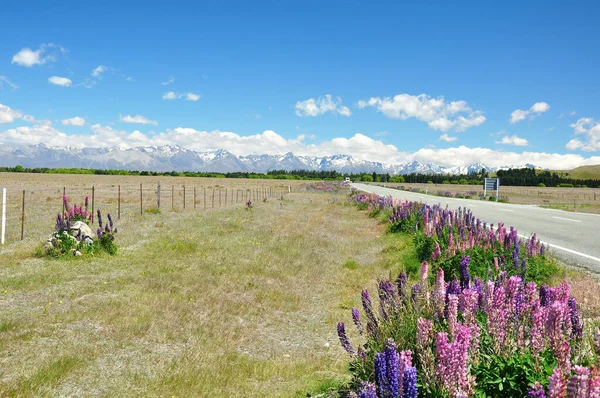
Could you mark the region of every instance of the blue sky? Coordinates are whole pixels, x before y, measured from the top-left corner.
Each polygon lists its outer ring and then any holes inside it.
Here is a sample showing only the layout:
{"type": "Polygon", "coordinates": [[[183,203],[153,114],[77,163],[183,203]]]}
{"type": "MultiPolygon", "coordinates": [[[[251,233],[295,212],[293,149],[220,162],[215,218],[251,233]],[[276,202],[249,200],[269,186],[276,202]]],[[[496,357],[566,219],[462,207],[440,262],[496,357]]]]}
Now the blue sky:
{"type": "Polygon", "coordinates": [[[365,1],[243,2],[231,1],[148,3],[103,1],[100,5],[66,1],[56,5],[45,2],[13,2],[3,5],[0,48],[0,143],[10,146],[32,144],[87,146],[130,146],[172,144],[199,150],[225,148],[237,154],[292,152],[305,155],[351,154],[364,159],[395,163],[417,160],[452,166],[481,162],[491,165],[532,163],[544,167],[572,167],[600,162],[600,103],[599,2],[460,2],[401,2],[365,1]]]}

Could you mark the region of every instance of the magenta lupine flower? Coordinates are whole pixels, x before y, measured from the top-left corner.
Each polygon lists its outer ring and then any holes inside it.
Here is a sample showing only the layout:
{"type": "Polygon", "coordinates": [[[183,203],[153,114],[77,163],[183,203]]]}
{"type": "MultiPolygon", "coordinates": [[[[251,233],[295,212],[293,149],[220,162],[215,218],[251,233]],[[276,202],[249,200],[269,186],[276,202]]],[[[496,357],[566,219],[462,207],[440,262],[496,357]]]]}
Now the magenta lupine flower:
{"type": "Polygon", "coordinates": [[[342,346],[347,353],[352,357],[355,355],[354,349],[349,340],[346,334],[344,322],[338,322],[337,327],[337,329],[338,337],[342,346]]]}
{"type": "Polygon", "coordinates": [[[577,309],[577,305],[576,300],[573,296],[568,299],[568,306],[570,309],[570,313],[572,330],[571,337],[574,339],[582,339],[583,328],[579,314],[577,309]]]}
{"type": "Polygon", "coordinates": [[[436,261],[441,255],[441,249],[438,242],[436,240],[435,244],[435,248],[432,254],[432,261],[436,261]]]}
{"type": "Polygon", "coordinates": [[[575,365],[573,369],[575,373],[570,379],[567,385],[567,396],[570,398],[589,398],[589,382],[590,370],[585,367],[575,365]]]}
{"type": "Polygon", "coordinates": [[[553,352],[556,358],[560,368],[568,372],[570,368],[570,347],[567,336],[563,333],[563,329],[568,330],[569,335],[571,331],[570,325],[566,328],[567,322],[570,324],[570,310],[566,303],[559,301],[554,301],[548,309],[548,313],[546,325],[546,335],[547,335],[553,352]]]}
{"type": "Polygon", "coordinates": [[[356,326],[358,330],[361,335],[363,334],[364,328],[360,318],[360,313],[358,309],[356,308],[352,308],[352,315],[353,321],[356,326]]]}
{"type": "Polygon", "coordinates": [[[429,265],[427,261],[423,261],[421,265],[420,272],[420,281],[422,286],[426,286],[426,285],[428,274],[429,265]]]}
{"type": "Polygon", "coordinates": [[[465,325],[470,325],[476,323],[476,317],[478,305],[478,297],[479,295],[477,291],[473,289],[464,289],[461,294],[460,299],[460,306],[462,309],[462,313],[465,325]]]}
{"type": "Polygon", "coordinates": [[[487,325],[489,333],[493,339],[496,351],[499,351],[504,348],[507,332],[507,327],[509,319],[507,308],[505,301],[506,295],[504,286],[501,285],[493,289],[493,300],[490,306],[488,302],[488,308],[487,325]]]}
{"type": "Polygon", "coordinates": [[[450,396],[457,396],[457,394],[468,394],[472,391],[475,381],[473,376],[469,374],[467,365],[471,338],[471,329],[458,323],[456,337],[454,342],[449,343],[447,334],[443,332],[439,332],[436,339],[436,356],[437,360],[436,371],[435,369],[439,384],[448,390],[450,396]]]}
{"type": "Polygon", "coordinates": [[[543,387],[539,382],[535,382],[531,387],[528,392],[528,398],[546,398],[546,395],[543,387]]]}
{"type": "Polygon", "coordinates": [[[597,367],[596,366],[592,366],[590,373],[589,390],[589,396],[590,398],[595,397],[600,397],[600,375],[597,367]]]}
{"type": "Polygon", "coordinates": [[[537,298],[532,307],[531,314],[531,326],[530,330],[531,352],[534,357],[538,358],[545,346],[545,327],[547,315],[547,307],[541,307],[539,298],[538,300],[537,298]]]}
{"type": "Polygon", "coordinates": [[[563,373],[560,368],[556,367],[549,379],[548,394],[548,398],[565,398],[567,391],[566,386],[566,382],[563,373]]]}
{"type": "Polygon", "coordinates": [[[84,202],[86,211],[88,210],[88,206],[89,198],[90,197],[86,196],[84,202]]]}
{"type": "Polygon", "coordinates": [[[417,372],[416,368],[411,366],[404,370],[403,379],[403,393],[402,398],[417,398],[417,372]]]}
{"type": "Polygon", "coordinates": [[[417,344],[422,347],[428,347],[432,343],[433,333],[433,322],[425,318],[421,317],[417,319],[417,344]]]}
{"type": "Polygon", "coordinates": [[[359,398],[377,398],[376,388],[375,384],[367,382],[361,382],[361,386],[358,395],[359,398]]]}
{"type": "Polygon", "coordinates": [[[446,284],[444,278],[444,273],[443,269],[439,268],[437,272],[436,279],[435,289],[433,293],[433,304],[435,311],[440,315],[438,316],[443,316],[445,307],[446,295],[446,284]]]}
{"type": "Polygon", "coordinates": [[[448,298],[448,328],[449,334],[451,339],[454,340],[457,321],[458,309],[458,303],[459,299],[457,295],[451,293],[448,298]]]}

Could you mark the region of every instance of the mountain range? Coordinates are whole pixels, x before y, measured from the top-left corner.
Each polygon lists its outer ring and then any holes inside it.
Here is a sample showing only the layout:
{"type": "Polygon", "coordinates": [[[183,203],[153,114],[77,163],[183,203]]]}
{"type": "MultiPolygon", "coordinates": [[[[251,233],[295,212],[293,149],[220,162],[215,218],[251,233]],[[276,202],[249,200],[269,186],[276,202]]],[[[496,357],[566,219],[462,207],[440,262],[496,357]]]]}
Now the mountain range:
{"type": "Polygon", "coordinates": [[[224,149],[201,152],[171,145],[132,148],[128,149],[112,148],[88,148],[56,147],[40,144],[20,147],[0,146],[0,166],[13,167],[17,165],[32,168],[36,167],[57,168],[83,168],[158,171],[242,172],[250,172],[265,173],[271,170],[304,170],[327,171],[335,170],[341,173],[349,173],[408,174],[414,173],[431,174],[467,174],[479,171],[483,168],[491,172],[501,169],[527,167],[535,169],[535,165],[513,165],[494,168],[478,163],[467,166],[448,167],[432,164],[425,164],[415,161],[402,164],[391,164],[362,160],[350,155],[336,155],[319,157],[311,156],[297,156],[290,152],[283,155],[257,155],[237,156],[224,149]]]}

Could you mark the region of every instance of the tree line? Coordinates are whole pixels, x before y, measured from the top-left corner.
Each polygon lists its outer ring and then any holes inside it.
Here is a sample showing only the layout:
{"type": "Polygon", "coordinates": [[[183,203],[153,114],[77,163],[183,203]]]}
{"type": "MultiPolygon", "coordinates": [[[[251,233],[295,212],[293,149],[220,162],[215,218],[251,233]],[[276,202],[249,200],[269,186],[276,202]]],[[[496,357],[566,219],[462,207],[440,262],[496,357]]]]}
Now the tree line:
{"type": "MultiPolygon", "coordinates": [[[[414,173],[403,175],[394,175],[378,173],[343,173],[333,170],[324,171],[308,170],[271,170],[266,173],[246,172],[194,172],[190,171],[180,172],[176,171],[164,172],[128,170],[71,168],[28,168],[18,165],[14,167],[0,167],[0,172],[43,173],[54,174],[85,174],[108,175],[143,176],[205,177],[211,178],[281,179],[298,180],[319,180],[340,181],[348,177],[353,181],[373,182],[444,184],[483,185],[483,179],[488,177],[489,173],[485,169],[469,174],[461,175],[426,174],[414,173]]],[[[560,187],[586,187],[595,188],[600,187],[600,179],[578,179],[562,176],[555,172],[539,171],[529,168],[498,170],[495,175],[500,179],[500,185],[511,186],[537,186],[560,187]]]]}

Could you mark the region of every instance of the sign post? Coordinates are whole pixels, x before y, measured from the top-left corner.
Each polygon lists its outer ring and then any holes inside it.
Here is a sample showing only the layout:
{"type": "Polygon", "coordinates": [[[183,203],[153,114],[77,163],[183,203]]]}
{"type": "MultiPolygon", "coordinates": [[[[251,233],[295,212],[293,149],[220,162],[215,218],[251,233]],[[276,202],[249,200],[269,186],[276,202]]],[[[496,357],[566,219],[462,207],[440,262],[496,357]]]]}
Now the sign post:
{"type": "Polygon", "coordinates": [[[484,197],[487,196],[487,190],[495,190],[496,192],[496,201],[498,201],[499,195],[499,187],[500,183],[499,178],[485,178],[484,181],[484,197]]]}

